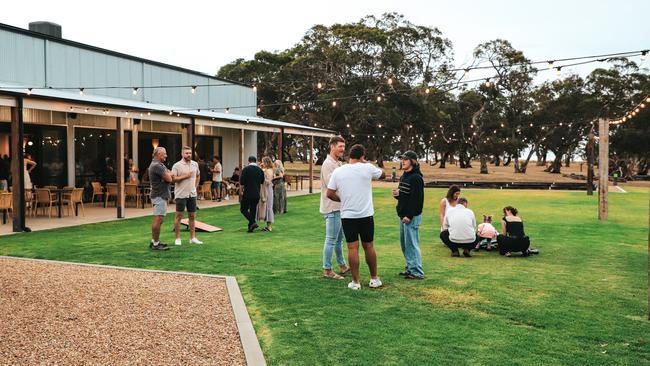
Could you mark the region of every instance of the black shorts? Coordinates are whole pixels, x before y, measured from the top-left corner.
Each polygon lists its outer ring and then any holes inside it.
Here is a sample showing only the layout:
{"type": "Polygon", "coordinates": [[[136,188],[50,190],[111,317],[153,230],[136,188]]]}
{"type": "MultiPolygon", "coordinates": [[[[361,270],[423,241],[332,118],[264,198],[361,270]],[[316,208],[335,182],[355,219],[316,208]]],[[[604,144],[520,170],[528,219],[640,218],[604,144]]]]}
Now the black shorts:
{"type": "Polygon", "coordinates": [[[347,243],[358,241],[360,236],[362,242],[365,243],[372,242],[374,239],[374,222],[373,215],[369,217],[354,219],[342,219],[342,225],[345,237],[347,243]]]}
{"type": "Polygon", "coordinates": [[[196,197],[189,197],[187,198],[177,198],[175,199],[176,205],[176,212],[184,212],[187,207],[187,213],[192,213],[196,212],[197,206],[197,204],[196,197]]]}

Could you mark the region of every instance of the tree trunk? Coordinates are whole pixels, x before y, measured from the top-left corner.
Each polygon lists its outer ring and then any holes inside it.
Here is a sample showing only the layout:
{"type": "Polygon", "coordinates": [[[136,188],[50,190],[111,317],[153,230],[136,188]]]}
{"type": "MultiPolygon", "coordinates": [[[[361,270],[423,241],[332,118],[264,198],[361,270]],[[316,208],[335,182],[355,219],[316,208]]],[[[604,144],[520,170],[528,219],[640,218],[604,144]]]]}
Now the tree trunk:
{"type": "Polygon", "coordinates": [[[545,168],[545,172],[547,172],[555,174],[559,174],[561,173],[562,159],[562,155],[560,155],[562,154],[556,155],[554,160],[551,164],[546,170],[545,168]]]}
{"type": "Polygon", "coordinates": [[[530,150],[526,159],[521,165],[520,168],[520,173],[526,174],[525,173],[527,172],[527,168],[534,152],[534,149],[530,149],[530,150]]]}
{"type": "Polygon", "coordinates": [[[565,158],[565,167],[570,167],[571,158],[571,154],[569,153],[568,152],[565,158]]]}
{"type": "Polygon", "coordinates": [[[520,164],[518,156],[517,155],[514,159],[514,173],[521,173],[520,164]]]}
{"type": "Polygon", "coordinates": [[[440,160],[440,164],[439,168],[441,169],[445,169],[446,165],[446,161],[449,154],[450,153],[446,152],[444,153],[443,153],[440,160]]]}
{"type": "Polygon", "coordinates": [[[506,159],[503,164],[504,167],[509,165],[510,164],[512,159],[511,160],[511,156],[508,155],[505,159],[506,159]]]}
{"type": "Polygon", "coordinates": [[[494,160],[495,167],[499,167],[501,164],[501,159],[499,155],[495,155],[494,160]]]}
{"type": "Polygon", "coordinates": [[[488,160],[486,156],[484,155],[480,155],[480,174],[488,174],[488,160]]]}

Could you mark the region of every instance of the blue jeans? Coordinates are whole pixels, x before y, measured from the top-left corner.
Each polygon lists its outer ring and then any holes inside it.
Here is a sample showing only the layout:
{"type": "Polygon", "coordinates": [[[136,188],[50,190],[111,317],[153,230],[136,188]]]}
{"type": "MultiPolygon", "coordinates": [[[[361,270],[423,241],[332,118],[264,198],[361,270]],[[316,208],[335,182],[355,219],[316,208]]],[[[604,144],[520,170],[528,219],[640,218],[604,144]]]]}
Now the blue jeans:
{"type": "Polygon", "coordinates": [[[422,215],[419,215],[412,218],[409,224],[405,224],[400,220],[400,246],[406,260],[406,272],[407,272],[415,276],[424,276],[421,253],[419,246],[419,229],[422,219],[422,215]]]}
{"type": "Polygon", "coordinates": [[[323,251],[323,269],[328,270],[332,270],[332,252],[334,251],[336,255],[337,263],[340,267],[346,265],[345,259],[343,255],[342,243],[343,239],[343,234],[340,211],[335,211],[328,214],[324,215],[326,226],[326,233],[323,251]]]}

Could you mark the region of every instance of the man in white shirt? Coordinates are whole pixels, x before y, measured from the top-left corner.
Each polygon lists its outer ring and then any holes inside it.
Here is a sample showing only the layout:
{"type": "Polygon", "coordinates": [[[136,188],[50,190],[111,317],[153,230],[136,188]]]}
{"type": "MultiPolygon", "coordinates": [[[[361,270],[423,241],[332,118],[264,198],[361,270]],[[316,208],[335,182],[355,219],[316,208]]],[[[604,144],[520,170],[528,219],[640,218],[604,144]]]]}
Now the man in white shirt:
{"type": "Polygon", "coordinates": [[[175,241],[175,245],[182,245],[180,230],[180,221],[186,208],[188,212],[190,235],[190,243],[195,244],[204,244],[196,238],[195,227],[195,217],[197,206],[197,189],[200,179],[200,175],[198,163],[192,160],[192,152],[190,147],[185,146],[182,150],[182,159],[174,164],[172,168],[172,174],[175,176],[189,176],[189,178],[175,183],[174,190],[174,194],[176,205],[175,221],[174,225],[176,237],[175,241]]]}
{"type": "Polygon", "coordinates": [[[343,235],[340,210],[341,206],[340,202],[336,202],[327,198],[327,186],[334,171],[342,165],[341,159],[345,151],[345,140],[340,136],[335,136],[330,139],[329,146],[330,151],[326,159],[322,164],[320,172],[321,188],[320,213],[324,216],[326,232],[323,251],[323,277],[339,280],[343,280],[343,275],[350,271],[345,261],[342,247],[343,235]],[[340,270],[340,274],[335,273],[332,269],[332,257],[333,251],[336,255],[336,259],[340,270]]]}
{"type": "Polygon", "coordinates": [[[223,178],[223,169],[220,160],[219,156],[213,156],[213,164],[210,170],[212,174],[212,180],[211,187],[213,195],[213,199],[220,203],[221,199],[221,189],[223,178]]]}
{"type": "Polygon", "coordinates": [[[451,251],[451,257],[460,257],[458,247],[463,248],[463,255],[466,257],[471,257],[470,252],[471,248],[475,247],[476,243],[478,242],[476,234],[476,221],[474,212],[467,208],[468,202],[467,198],[462,197],[458,199],[457,204],[454,210],[450,210],[445,216],[443,223],[443,230],[440,235],[441,240],[448,246],[451,251]]]}
{"type": "Polygon", "coordinates": [[[337,168],[332,174],[327,187],[327,197],[333,201],[341,202],[341,218],[343,230],[348,246],[349,263],[352,271],[353,280],[347,285],[351,290],[361,290],[359,268],[359,260],[358,249],[360,236],[371,277],[369,287],[374,288],[381,287],[382,283],[377,274],[377,260],[373,244],[374,236],[374,210],[372,198],[372,180],[385,178],[385,172],[365,160],[365,149],[362,145],[358,144],[351,147],[349,164],[337,168]]]}

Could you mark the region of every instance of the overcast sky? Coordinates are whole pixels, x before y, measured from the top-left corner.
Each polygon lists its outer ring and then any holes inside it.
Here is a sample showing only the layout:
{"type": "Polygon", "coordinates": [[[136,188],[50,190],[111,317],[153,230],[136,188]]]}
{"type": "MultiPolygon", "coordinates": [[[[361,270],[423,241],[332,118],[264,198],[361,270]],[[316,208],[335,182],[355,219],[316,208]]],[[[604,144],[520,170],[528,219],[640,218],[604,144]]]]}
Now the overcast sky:
{"type": "MultiPolygon", "coordinates": [[[[650,0],[621,1],[555,1],[532,2],[520,1],[391,1],[385,0],[363,1],[348,0],[310,1],[154,1],[149,2],[114,0],[110,2],[72,1],[27,1],[3,2],[0,22],[27,29],[29,21],[48,20],[62,25],[64,38],[212,74],[216,73],[219,67],[238,58],[250,59],[259,50],[283,50],[297,43],[308,29],[315,24],[329,25],[356,21],[367,14],[380,15],[385,12],[399,12],[415,24],[438,27],[453,43],[456,65],[470,62],[473,48],[480,43],[498,38],[508,39],[531,60],[546,60],[558,58],[646,49],[650,48],[650,35],[647,17],[650,12],[650,0]]],[[[594,65],[572,71],[587,74],[594,65]]],[[[554,78],[555,72],[547,72],[541,78],[554,78]]],[[[650,61],[646,60],[642,66],[647,67],[650,61]]]]}

